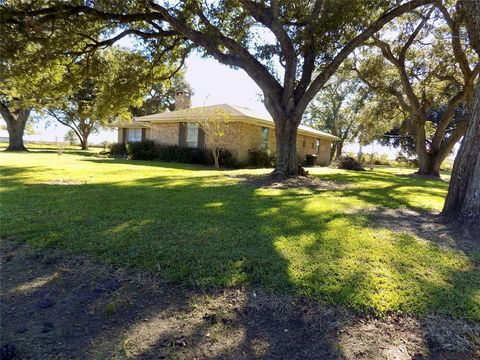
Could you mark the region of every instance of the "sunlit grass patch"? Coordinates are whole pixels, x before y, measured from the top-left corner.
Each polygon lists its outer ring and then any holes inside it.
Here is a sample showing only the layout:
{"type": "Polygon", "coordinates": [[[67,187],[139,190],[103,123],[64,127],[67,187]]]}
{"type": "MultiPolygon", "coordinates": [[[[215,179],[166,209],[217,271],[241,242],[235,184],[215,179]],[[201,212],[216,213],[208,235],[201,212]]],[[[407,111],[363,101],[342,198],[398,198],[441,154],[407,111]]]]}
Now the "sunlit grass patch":
{"type": "Polygon", "coordinates": [[[204,167],[168,163],[99,159],[80,155],[32,152],[28,154],[1,153],[1,237],[12,237],[39,247],[57,247],[76,253],[85,253],[106,262],[155,271],[171,281],[204,286],[234,286],[250,284],[277,292],[288,292],[379,314],[395,311],[423,314],[435,312],[480,320],[480,276],[478,271],[479,255],[440,248],[424,239],[376,224],[370,209],[404,209],[439,212],[448,187],[447,183],[403,176],[413,170],[383,169],[359,173],[327,168],[311,169],[314,176],[348,185],[335,190],[258,188],[241,183],[241,174],[258,175],[269,173],[268,169],[217,171],[204,167]]]}

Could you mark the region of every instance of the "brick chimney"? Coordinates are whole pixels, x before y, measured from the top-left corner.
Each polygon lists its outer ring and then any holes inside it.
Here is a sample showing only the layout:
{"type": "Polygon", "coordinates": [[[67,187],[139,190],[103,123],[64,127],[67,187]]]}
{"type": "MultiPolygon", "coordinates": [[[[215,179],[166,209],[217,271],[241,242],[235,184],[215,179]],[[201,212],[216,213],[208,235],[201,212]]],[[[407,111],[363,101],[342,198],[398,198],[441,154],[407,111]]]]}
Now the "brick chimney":
{"type": "Polygon", "coordinates": [[[186,109],[190,108],[191,106],[190,92],[187,90],[177,90],[175,93],[175,110],[179,110],[186,109]]]}

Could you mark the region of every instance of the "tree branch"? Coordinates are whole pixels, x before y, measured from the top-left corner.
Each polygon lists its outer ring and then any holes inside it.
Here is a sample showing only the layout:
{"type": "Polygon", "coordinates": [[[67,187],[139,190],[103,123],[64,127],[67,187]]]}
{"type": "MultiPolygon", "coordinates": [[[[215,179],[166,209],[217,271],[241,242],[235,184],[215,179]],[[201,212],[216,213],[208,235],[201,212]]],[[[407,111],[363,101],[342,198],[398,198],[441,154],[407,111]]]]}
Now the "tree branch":
{"type": "Polygon", "coordinates": [[[432,139],[431,145],[431,149],[435,151],[440,148],[442,141],[444,138],[446,130],[448,126],[451,122],[453,118],[456,109],[459,103],[464,99],[465,94],[462,90],[449,100],[445,112],[442,117],[438,124],[434,135],[432,139]]]}
{"type": "Polygon", "coordinates": [[[395,18],[405,13],[413,10],[421,6],[431,3],[431,0],[412,0],[385,13],[369,27],[350,41],[335,57],[317,77],[313,81],[304,94],[298,104],[298,111],[303,112],[309,103],[347,57],[352,53],[354,49],[361,45],[369,38],[385,26],[389,22],[395,18]]]}

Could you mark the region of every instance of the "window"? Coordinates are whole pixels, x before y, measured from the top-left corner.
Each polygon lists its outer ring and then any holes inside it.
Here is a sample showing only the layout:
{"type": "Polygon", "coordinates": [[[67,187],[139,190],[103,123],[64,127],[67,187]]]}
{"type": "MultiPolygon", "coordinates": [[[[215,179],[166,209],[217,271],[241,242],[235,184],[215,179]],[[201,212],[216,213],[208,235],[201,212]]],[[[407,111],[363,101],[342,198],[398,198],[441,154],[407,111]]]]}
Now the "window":
{"type": "Polygon", "coordinates": [[[142,129],[140,128],[129,128],[131,129],[127,129],[127,141],[130,142],[138,142],[142,141],[142,129]]]}
{"type": "Polygon", "coordinates": [[[261,131],[260,144],[260,149],[265,150],[269,149],[268,148],[269,129],[270,128],[262,127],[261,131]]]}
{"type": "Polygon", "coordinates": [[[311,147],[313,150],[315,148],[315,144],[316,143],[312,142],[311,147]]]}
{"type": "Polygon", "coordinates": [[[303,140],[303,148],[307,147],[306,146],[306,142],[307,141],[303,140]]]}
{"type": "Polygon", "coordinates": [[[316,148],[318,154],[320,151],[320,140],[318,139],[316,139],[316,148]]]}
{"type": "Polygon", "coordinates": [[[191,122],[187,123],[186,143],[186,147],[191,148],[197,148],[198,146],[198,141],[199,125],[196,123],[189,123],[191,122]]]}

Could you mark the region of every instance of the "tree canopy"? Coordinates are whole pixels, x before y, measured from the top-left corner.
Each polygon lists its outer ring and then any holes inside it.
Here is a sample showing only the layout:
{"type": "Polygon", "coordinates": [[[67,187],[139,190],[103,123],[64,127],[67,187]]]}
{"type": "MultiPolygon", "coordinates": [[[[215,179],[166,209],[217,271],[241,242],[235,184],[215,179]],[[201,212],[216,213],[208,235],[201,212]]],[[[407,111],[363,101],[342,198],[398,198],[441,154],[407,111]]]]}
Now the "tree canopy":
{"type": "Polygon", "coordinates": [[[87,40],[84,51],[111,45],[125,37],[137,37],[152,56],[170,55],[184,57],[192,48],[196,48],[226,65],[241,68],[254,80],[263,92],[265,105],[276,123],[277,170],[287,175],[297,173],[296,132],[308,104],[352,51],[394,18],[428,3],[432,0],[343,0],[289,1],[285,0],[257,1],[246,0],[230,1],[186,1],[175,3],[166,2],[161,4],[154,1],[106,1],[70,2],[46,1],[27,1],[15,6],[2,7],[3,18],[19,27],[28,26],[35,33],[35,27],[53,29],[50,37],[61,39],[71,33],[81,34],[87,40]],[[78,31],[78,22],[96,24],[88,32],[78,31]],[[91,36],[94,32],[103,36],[91,36]]]}
{"type": "Polygon", "coordinates": [[[389,135],[399,135],[398,143],[406,146],[413,145],[420,162],[419,174],[439,176],[439,166],[463,135],[467,127],[466,107],[472,100],[475,79],[480,72],[480,64],[477,57],[471,50],[466,34],[463,17],[452,8],[448,8],[443,4],[438,2],[424,10],[402,16],[393,21],[380,33],[367,42],[367,47],[358,52],[358,64],[354,69],[359,77],[379,98],[377,111],[386,112],[394,129],[389,135]],[[384,104],[392,101],[396,103],[395,110],[384,104]]]}
{"type": "Polygon", "coordinates": [[[355,141],[362,127],[362,125],[360,113],[370,93],[363,84],[350,72],[348,68],[344,67],[332,76],[327,84],[314,99],[308,108],[304,122],[307,125],[331,133],[339,138],[332,147],[331,152],[331,158],[337,158],[341,156],[344,143],[355,141]]]}

